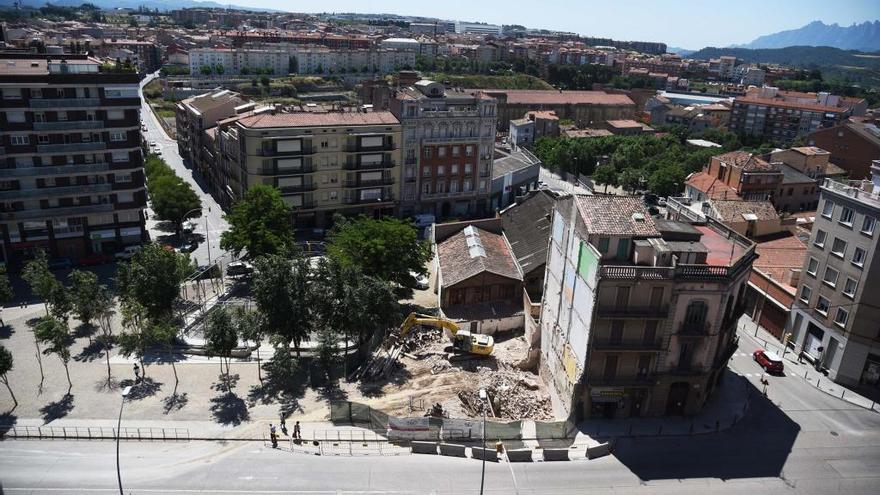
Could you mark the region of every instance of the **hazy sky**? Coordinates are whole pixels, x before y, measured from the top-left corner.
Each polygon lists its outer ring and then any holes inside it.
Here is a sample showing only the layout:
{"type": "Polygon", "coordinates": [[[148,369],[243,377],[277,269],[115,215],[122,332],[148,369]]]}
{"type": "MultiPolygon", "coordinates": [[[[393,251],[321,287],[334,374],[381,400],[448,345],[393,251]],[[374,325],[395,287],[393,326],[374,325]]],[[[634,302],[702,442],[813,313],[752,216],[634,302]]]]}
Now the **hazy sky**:
{"type": "Polygon", "coordinates": [[[815,20],[844,25],[880,18],[880,0],[735,0],[731,1],[667,0],[446,0],[435,2],[419,2],[407,0],[326,0],[319,2],[298,2],[287,0],[230,0],[231,4],[296,11],[387,13],[476,21],[500,24],[520,24],[528,27],[554,29],[623,40],[661,41],[673,46],[696,49],[706,46],[723,46],[748,42],[758,36],[782,30],[797,28],[815,20]]]}

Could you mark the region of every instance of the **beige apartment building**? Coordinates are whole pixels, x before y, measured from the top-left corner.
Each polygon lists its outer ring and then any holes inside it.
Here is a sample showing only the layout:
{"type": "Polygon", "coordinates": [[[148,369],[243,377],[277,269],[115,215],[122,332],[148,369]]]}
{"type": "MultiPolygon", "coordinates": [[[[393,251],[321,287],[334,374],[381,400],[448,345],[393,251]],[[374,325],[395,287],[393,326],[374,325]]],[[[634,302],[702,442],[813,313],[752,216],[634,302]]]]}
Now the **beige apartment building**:
{"type": "Polygon", "coordinates": [[[541,373],[557,406],[573,419],[697,414],[717,386],[736,347],[736,322],[743,312],[744,293],[754,257],[754,244],[713,220],[693,225],[676,221],[652,219],[639,198],[577,195],[558,200],[553,216],[540,318],[541,373]]]}
{"type": "Polygon", "coordinates": [[[333,214],[338,213],[349,215],[364,214],[376,217],[395,214],[399,193],[401,125],[391,112],[333,111],[318,107],[281,110],[269,107],[218,122],[216,137],[218,175],[222,177],[223,187],[231,202],[241,198],[247,190],[258,183],[278,187],[285,201],[294,208],[295,227],[325,227],[331,224],[333,214]]]}

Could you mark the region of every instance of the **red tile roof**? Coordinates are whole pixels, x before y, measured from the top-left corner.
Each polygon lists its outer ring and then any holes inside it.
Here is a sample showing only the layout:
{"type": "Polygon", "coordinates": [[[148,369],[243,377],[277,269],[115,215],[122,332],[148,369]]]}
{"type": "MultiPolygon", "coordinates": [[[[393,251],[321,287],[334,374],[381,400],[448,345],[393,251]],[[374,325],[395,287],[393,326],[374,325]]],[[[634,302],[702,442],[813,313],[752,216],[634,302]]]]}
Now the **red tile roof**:
{"type": "Polygon", "coordinates": [[[775,166],[755,155],[744,151],[734,151],[712,157],[728,165],[748,171],[773,171],[777,169],[775,166]]]}
{"type": "Polygon", "coordinates": [[[660,234],[655,225],[653,218],[646,209],[641,199],[637,197],[603,196],[576,195],[576,201],[579,212],[590,234],[607,235],[627,235],[649,237],[659,237],[660,234]],[[640,219],[633,218],[635,214],[640,214],[640,219]]]}
{"type": "Polygon", "coordinates": [[[482,90],[491,95],[506,94],[508,104],[538,104],[551,105],[574,104],[610,105],[636,105],[629,97],[619,94],[611,94],[600,91],[568,91],[546,90],[518,90],[496,89],[482,90]]]}
{"type": "Polygon", "coordinates": [[[842,113],[848,110],[847,108],[841,108],[830,106],[811,103],[807,103],[791,102],[780,99],[766,98],[762,98],[751,96],[739,96],[735,98],[735,103],[741,103],[763,105],[786,108],[808,110],[831,113],[842,113]]]}
{"type": "Polygon", "coordinates": [[[467,233],[463,230],[440,242],[437,247],[443,289],[452,286],[484,272],[488,272],[516,280],[522,280],[522,275],[519,267],[508,245],[503,236],[474,227],[479,244],[483,247],[485,255],[472,255],[468,244],[467,233]]]}
{"type": "Polygon", "coordinates": [[[390,112],[330,112],[322,113],[310,112],[276,113],[266,112],[244,117],[238,120],[244,127],[253,128],[305,127],[340,126],[379,125],[390,125],[399,124],[398,119],[390,112]]]}
{"type": "Polygon", "coordinates": [[[783,282],[788,272],[792,269],[801,269],[806,257],[807,248],[796,236],[789,234],[782,237],[777,237],[764,241],[757,241],[756,246],[756,253],[760,256],[752,265],[764,273],[768,273],[777,282],[794,290],[792,286],[783,282]]]}
{"type": "Polygon", "coordinates": [[[715,200],[722,199],[727,199],[731,200],[740,199],[736,189],[724,183],[708,173],[702,171],[693,174],[687,179],[686,184],[698,190],[704,194],[710,199],[715,200]]]}

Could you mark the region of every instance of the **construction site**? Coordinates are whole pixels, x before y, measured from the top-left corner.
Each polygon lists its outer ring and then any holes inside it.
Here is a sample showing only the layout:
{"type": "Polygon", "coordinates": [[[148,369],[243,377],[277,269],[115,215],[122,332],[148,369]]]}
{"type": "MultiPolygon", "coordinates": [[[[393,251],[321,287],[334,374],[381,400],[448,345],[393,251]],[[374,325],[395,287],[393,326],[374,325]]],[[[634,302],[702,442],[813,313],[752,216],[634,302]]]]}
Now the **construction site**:
{"type": "Polygon", "coordinates": [[[368,361],[349,376],[350,381],[355,381],[365,404],[391,415],[408,416],[427,416],[457,418],[482,417],[485,402],[478,396],[481,389],[486,391],[489,407],[486,412],[488,417],[507,420],[529,419],[538,420],[552,419],[553,415],[548,392],[536,373],[521,366],[527,354],[528,345],[521,332],[511,332],[496,339],[482,335],[472,335],[447,321],[437,318],[424,317],[416,320],[428,323],[422,324],[404,322],[400,332],[392,335],[374,355],[373,359],[368,361]]]}

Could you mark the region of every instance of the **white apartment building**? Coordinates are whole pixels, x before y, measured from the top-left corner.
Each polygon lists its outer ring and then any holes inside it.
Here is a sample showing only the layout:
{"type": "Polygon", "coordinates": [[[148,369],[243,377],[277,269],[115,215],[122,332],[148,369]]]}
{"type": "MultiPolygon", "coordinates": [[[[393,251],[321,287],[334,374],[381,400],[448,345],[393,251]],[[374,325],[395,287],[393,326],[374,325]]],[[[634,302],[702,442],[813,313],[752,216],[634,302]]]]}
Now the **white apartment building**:
{"type": "Polygon", "coordinates": [[[223,65],[225,75],[235,75],[250,71],[269,68],[276,75],[285,75],[289,73],[290,61],[290,56],[287,51],[275,49],[227,49],[206,48],[190,50],[189,58],[190,73],[194,75],[200,74],[202,66],[212,66],[223,65]]]}
{"type": "Polygon", "coordinates": [[[502,26],[490,24],[470,23],[457,21],[455,24],[455,32],[458,34],[470,34],[493,35],[501,36],[502,32],[502,26]]]}
{"type": "Polygon", "coordinates": [[[289,55],[296,58],[297,72],[301,74],[312,74],[327,73],[331,70],[335,73],[353,72],[390,73],[406,67],[415,67],[416,51],[408,50],[373,49],[367,50],[339,50],[316,46],[290,46],[289,55]]]}

